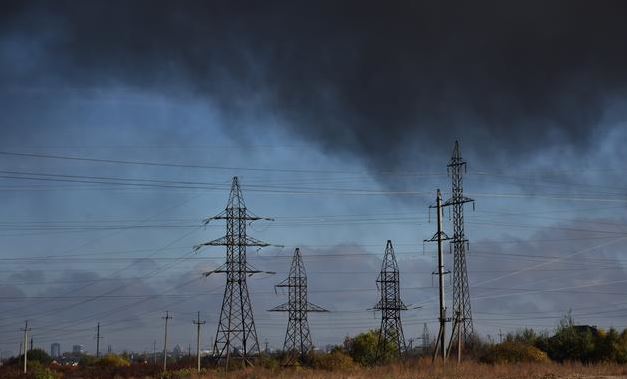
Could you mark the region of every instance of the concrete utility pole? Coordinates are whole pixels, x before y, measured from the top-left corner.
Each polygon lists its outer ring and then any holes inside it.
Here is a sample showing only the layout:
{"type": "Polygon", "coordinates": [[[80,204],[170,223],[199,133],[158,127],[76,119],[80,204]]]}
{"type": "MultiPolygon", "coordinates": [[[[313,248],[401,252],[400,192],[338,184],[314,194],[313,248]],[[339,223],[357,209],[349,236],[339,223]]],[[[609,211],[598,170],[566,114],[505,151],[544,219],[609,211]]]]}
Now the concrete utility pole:
{"type": "Polygon", "coordinates": [[[25,321],[25,325],[24,329],[20,329],[24,332],[23,353],[24,358],[23,371],[25,375],[27,372],[27,362],[28,342],[28,331],[32,330],[28,327],[28,321],[25,321]]]}
{"type": "Polygon", "coordinates": [[[170,316],[168,311],[166,311],[166,316],[165,316],[161,318],[165,320],[165,324],[164,345],[164,352],[163,369],[164,373],[167,369],[167,340],[168,324],[168,320],[174,318],[170,316]]]}
{"type": "Polygon", "coordinates": [[[437,191],[436,206],[430,206],[430,208],[436,208],[437,214],[437,229],[436,233],[431,239],[425,241],[437,242],[438,254],[438,272],[437,270],[439,289],[439,303],[440,307],[439,316],[439,324],[440,324],[433,355],[433,360],[434,362],[440,350],[442,359],[444,362],[447,356],[446,347],[446,321],[447,323],[444,289],[444,275],[449,273],[444,271],[443,245],[443,241],[450,238],[444,233],[443,228],[442,196],[439,188],[437,191]]]}
{"type": "Polygon", "coordinates": [[[100,341],[102,337],[100,335],[100,324],[98,321],[97,328],[97,336],[96,334],[97,346],[96,357],[99,358],[100,350],[100,341]]]}
{"type": "Polygon", "coordinates": [[[205,324],[206,322],[205,320],[201,321],[200,318],[200,312],[198,312],[197,316],[197,320],[192,322],[197,326],[197,344],[196,348],[197,364],[197,372],[200,372],[201,366],[200,345],[200,333],[201,325],[205,324]]]}

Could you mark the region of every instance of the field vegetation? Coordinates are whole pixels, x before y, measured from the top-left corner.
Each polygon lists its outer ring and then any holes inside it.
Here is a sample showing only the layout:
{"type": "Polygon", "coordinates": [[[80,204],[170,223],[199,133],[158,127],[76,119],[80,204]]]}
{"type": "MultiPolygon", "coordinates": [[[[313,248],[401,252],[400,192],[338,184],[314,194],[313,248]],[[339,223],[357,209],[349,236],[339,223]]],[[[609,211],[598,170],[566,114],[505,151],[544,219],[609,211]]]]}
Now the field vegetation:
{"type": "Polygon", "coordinates": [[[345,340],[343,344],[326,353],[314,352],[298,359],[284,352],[261,355],[256,361],[254,367],[245,367],[237,363],[232,364],[228,371],[205,359],[201,373],[196,373],[194,356],[169,361],[169,370],[165,374],[147,356],[109,355],[99,358],[84,356],[77,366],[63,366],[56,363],[44,351],[34,350],[29,353],[29,374],[21,374],[21,357],[13,358],[0,367],[0,377],[8,379],[26,378],[31,379],[101,379],[162,378],[172,379],[195,378],[255,378],[259,379],[306,378],[365,378],[536,378],[546,379],[563,378],[610,378],[627,377],[627,330],[619,331],[612,329],[605,331],[589,326],[575,325],[570,317],[565,317],[553,335],[528,329],[507,335],[501,343],[488,343],[478,339],[465,348],[463,361],[458,364],[453,357],[445,364],[431,361],[432,347],[413,349],[400,359],[394,351],[385,356],[377,356],[377,331],[369,331],[345,340]]]}

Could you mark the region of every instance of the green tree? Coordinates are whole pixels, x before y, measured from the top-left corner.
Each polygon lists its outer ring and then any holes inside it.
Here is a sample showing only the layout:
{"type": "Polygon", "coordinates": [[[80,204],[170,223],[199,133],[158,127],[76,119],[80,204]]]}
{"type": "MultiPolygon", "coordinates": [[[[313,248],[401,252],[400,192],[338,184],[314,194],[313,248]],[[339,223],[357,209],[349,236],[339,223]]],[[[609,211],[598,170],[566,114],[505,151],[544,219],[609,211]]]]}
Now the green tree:
{"type": "Polygon", "coordinates": [[[598,358],[596,352],[596,344],[598,341],[598,337],[591,327],[579,327],[575,326],[570,312],[561,320],[554,336],[549,339],[547,348],[547,352],[550,358],[559,362],[568,361],[579,361],[585,363],[595,362],[598,358]]]}
{"type": "Polygon", "coordinates": [[[360,334],[352,338],[347,338],[344,343],[346,351],[347,351],[354,361],[364,366],[370,366],[381,363],[387,363],[395,359],[399,356],[395,342],[393,341],[386,341],[387,345],[385,350],[387,353],[383,356],[378,356],[379,330],[372,330],[360,334]]]}

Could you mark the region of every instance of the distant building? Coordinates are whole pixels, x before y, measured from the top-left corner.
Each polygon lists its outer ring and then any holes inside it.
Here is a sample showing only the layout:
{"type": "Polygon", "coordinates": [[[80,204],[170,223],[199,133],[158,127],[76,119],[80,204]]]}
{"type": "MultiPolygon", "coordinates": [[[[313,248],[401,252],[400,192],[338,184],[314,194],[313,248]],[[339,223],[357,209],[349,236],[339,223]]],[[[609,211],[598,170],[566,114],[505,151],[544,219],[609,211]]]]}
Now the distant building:
{"type": "Polygon", "coordinates": [[[60,345],[59,343],[52,343],[50,349],[50,353],[52,358],[57,358],[61,356],[61,352],[60,345]]]}
{"type": "Polygon", "coordinates": [[[84,346],[82,345],[73,345],[72,349],[72,353],[76,354],[80,354],[84,353],[84,346]]]}

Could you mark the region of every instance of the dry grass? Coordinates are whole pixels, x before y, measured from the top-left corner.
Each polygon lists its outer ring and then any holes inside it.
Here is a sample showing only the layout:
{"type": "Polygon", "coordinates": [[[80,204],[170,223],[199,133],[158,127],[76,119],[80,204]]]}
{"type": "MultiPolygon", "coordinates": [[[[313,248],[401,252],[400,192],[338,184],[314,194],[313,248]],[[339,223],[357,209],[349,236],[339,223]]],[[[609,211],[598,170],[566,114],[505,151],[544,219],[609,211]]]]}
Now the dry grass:
{"type": "Polygon", "coordinates": [[[229,372],[228,376],[223,373],[214,372],[199,378],[260,379],[290,379],[294,378],[313,379],[331,378],[336,379],[401,379],[434,378],[450,379],[457,378],[479,379],[490,378],[540,378],[544,379],[569,378],[627,378],[627,366],[615,364],[584,365],[577,363],[562,364],[552,363],[532,363],[487,365],[474,362],[465,362],[459,365],[452,363],[446,366],[440,365],[431,365],[430,360],[425,359],[420,361],[372,368],[363,368],[341,371],[330,371],[295,368],[274,370],[259,368],[250,368],[229,372]]]}

